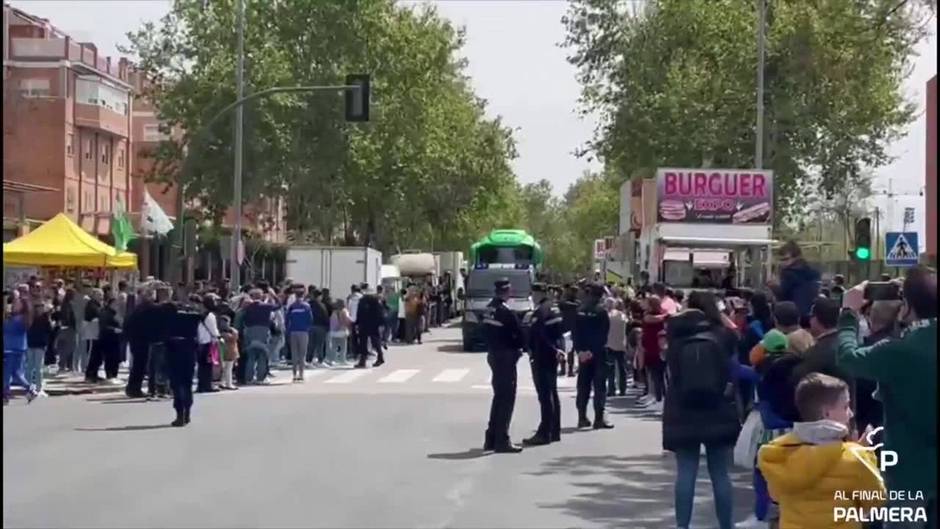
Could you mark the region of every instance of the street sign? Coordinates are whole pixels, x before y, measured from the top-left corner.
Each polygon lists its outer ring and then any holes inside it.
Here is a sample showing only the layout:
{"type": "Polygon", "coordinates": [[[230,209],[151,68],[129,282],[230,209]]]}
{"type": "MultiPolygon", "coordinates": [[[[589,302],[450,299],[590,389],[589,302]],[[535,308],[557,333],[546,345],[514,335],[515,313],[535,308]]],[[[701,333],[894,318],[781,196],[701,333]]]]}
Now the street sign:
{"type": "Polygon", "coordinates": [[[886,232],[885,243],[886,250],[885,259],[886,266],[903,267],[917,266],[919,259],[918,237],[916,232],[886,232]]]}

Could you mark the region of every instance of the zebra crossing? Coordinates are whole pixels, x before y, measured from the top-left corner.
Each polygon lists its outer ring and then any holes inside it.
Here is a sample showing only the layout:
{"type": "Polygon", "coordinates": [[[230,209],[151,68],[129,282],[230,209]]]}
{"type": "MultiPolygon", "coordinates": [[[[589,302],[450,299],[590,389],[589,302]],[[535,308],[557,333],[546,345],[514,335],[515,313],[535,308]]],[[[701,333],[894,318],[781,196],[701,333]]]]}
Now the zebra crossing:
{"type": "MultiPolygon", "coordinates": [[[[282,372],[274,384],[267,386],[253,386],[251,391],[276,392],[360,392],[371,393],[394,392],[445,393],[470,393],[487,394],[492,390],[490,370],[485,364],[471,367],[425,366],[407,366],[389,369],[385,367],[373,369],[333,368],[309,369],[305,370],[305,381],[294,383],[288,381],[289,372],[282,372]]],[[[519,364],[517,389],[519,393],[535,392],[530,370],[523,364],[519,364]]],[[[559,377],[558,382],[559,390],[575,389],[575,378],[559,377]]]]}

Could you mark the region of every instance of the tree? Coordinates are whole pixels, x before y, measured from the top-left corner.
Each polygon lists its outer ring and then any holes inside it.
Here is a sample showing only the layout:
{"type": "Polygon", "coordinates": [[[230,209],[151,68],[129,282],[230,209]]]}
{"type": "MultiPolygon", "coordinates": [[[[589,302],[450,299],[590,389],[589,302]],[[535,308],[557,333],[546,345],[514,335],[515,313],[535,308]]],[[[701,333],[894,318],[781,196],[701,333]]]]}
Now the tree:
{"type": "MultiPolygon", "coordinates": [[[[647,2],[643,8],[613,0],[573,0],[565,19],[571,63],[579,68],[583,109],[601,114],[602,122],[589,146],[620,179],[650,177],[659,166],[754,167],[756,80],[755,3],[735,0],[662,0],[647,2]]],[[[914,117],[914,106],[903,97],[902,85],[914,46],[924,35],[924,7],[919,3],[894,0],[863,0],[855,2],[819,2],[777,0],[768,3],[767,28],[764,167],[775,170],[777,221],[799,212],[800,192],[813,174],[820,174],[819,189],[830,192],[860,183],[864,169],[889,163],[887,147],[914,117]]]]}
{"type": "MultiPolygon", "coordinates": [[[[245,110],[245,197],[282,197],[286,200],[288,225],[320,242],[369,243],[385,251],[406,247],[465,248],[494,218],[492,210],[516,183],[509,162],[516,155],[511,133],[499,120],[486,118],[484,102],[474,95],[456,53],[463,44],[462,34],[431,8],[413,9],[399,6],[391,0],[358,0],[354,2],[324,2],[320,0],[247,1],[245,42],[247,93],[275,86],[341,85],[346,72],[367,72],[373,76],[373,121],[363,124],[346,124],[338,94],[286,93],[250,103],[245,110]]],[[[155,155],[158,162],[152,178],[174,182],[186,145],[194,161],[193,178],[185,182],[187,198],[198,198],[216,223],[231,204],[232,120],[219,122],[206,145],[194,145],[192,136],[220,109],[234,100],[234,1],[213,0],[206,8],[201,0],[178,0],[160,24],[148,24],[130,36],[130,52],[139,58],[139,67],[154,83],[149,93],[164,124],[186,131],[182,140],[165,142],[155,155]]]]}

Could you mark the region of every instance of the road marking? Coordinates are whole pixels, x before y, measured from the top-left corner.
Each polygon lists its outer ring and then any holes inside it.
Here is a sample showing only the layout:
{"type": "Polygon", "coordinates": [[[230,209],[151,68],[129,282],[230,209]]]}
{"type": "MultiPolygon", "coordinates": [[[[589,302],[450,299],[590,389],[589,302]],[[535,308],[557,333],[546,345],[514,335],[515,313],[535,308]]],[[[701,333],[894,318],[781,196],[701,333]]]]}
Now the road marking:
{"type": "Polygon", "coordinates": [[[493,387],[489,385],[474,385],[470,387],[473,389],[490,389],[493,387]]]}
{"type": "Polygon", "coordinates": [[[432,380],[434,382],[457,382],[464,378],[470,371],[470,369],[445,369],[432,380]]]}
{"type": "Polygon", "coordinates": [[[350,383],[367,374],[369,371],[361,370],[351,370],[336,376],[330,379],[325,381],[325,383],[336,383],[334,384],[350,383]]]}
{"type": "Polygon", "coordinates": [[[379,383],[403,383],[418,373],[419,369],[399,369],[378,380],[379,383]]]}

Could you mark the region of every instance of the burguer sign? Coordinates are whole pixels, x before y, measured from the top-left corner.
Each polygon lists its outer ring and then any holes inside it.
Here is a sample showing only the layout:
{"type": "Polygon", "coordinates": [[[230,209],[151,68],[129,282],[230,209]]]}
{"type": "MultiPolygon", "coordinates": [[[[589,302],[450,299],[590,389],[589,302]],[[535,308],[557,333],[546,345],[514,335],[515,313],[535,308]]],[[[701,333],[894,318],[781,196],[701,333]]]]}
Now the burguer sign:
{"type": "Polygon", "coordinates": [[[677,169],[667,168],[657,170],[657,222],[680,223],[742,224],[771,224],[773,216],[773,172],[764,170],[694,169],[677,169]]]}

